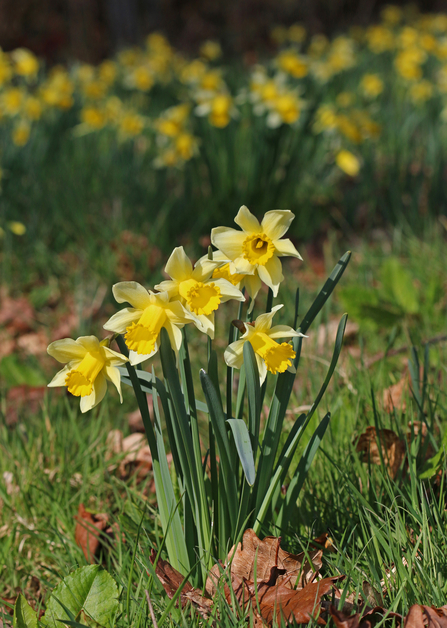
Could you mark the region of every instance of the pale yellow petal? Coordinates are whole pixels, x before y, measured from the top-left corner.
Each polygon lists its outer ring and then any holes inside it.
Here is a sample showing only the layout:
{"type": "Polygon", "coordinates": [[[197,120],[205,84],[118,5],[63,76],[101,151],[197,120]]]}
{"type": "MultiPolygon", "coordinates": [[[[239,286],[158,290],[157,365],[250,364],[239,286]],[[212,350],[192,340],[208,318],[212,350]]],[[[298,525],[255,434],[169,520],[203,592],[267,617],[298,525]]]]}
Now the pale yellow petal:
{"type": "Polygon", "coordinates": [[[280,338],[293,337],[305,337],[302,333],[295,331],[292,327],[285,325],[276,325],[267,332],[269,336],[274,339],[280,338]]]}
{"type": "Polygon", "coordinates": [[[90,336],[85,336],[77,338],[76,342],[85,348],[86,351],[89,352],[98,351],[100,348],[100,344],[98,338],[92,335],[90,336]]]}
{"type": "Polygon", "coordinates": [[[163,291],[168,293],[170,298],[172,298],[178,295],[179,288],[179,284],[177,281],[169,280],[165,280],[155,286],[155,289],[158,290],[163,291]]]}
{"type": "Polygon", "coordinates": [[[264,314],[259,315],[256,319],[254,329],[258,332],[269,332],[270,328],[271,328],[272,322],[273,317],[277,311],[283,307],[282,303],[274,306],[271,311],[264,314]]]}
{"type": "Polygon", "coordinates": [[[214,337],[214,312],[210,313],[212,314],[206,315],[197,315],[198,323],[195,323],[195,325],[199,331],[208,335],[212,340],[214,337]]]}
{"type": "Polygon", "coordinates": [[[265,214],[261,224],[262,230],[272,241],[279,240],[285,234],[294,218],[294,214],[289,210],[272,210],[265,214]]]}
{"type": "Polygon", "coordinates": [[[103,372],[100,372],[96,378],[93,384],[93,390],[91,394],[85,397],[81,397],[80,406],[81,412],[84,413],[93,408],[101,402],[104,397],[106,393],[107,387],[107,383],[106,378],[103,372]]]}
{"type": "Polygon", "coordinates": [[[243,280],[243,284],[248,294],[254,302],[261,287],[262,283],[258,275],[246,275],[243,280]]]}
{"type": "Polygon", "coordinates": [[[256,353],[255,352],[255,356],[257,363],[260,380],[260,381],[261,386],[264,382],[266,378],[267,374],[267,367],[265,361],[256,353]]]}
{"type": "Polygon", "coordinates": [[[70,371],[73,367],[72,365],[67,365],[56,374],[51,381],[47,386],[50,387],[54,387],[65,386],[65,383],[66,377],[70,371]]]}
{"type": "Polygon", "coordinates": [[[258,220],[249,210],[244,204],[239,210],[237,215],[234,220],[241,228],[245,232],[253,233],[258,233],[262,232],[261,225],[258,220]]]}
{"type": "Polygon", "coordinates": [[[212,244],[222,251],[229,259],[233,260],[241,256],[243,243],[246,237],[247,237],[245,233],[231,228],[223,227],[217,227],[212,229],[211,234],[211,240],[212,244]]]}
{"type": "Polygon", "coordinates": [[[106,377],[114,384],[119,394],[121,403],[123,402],[121,387],[121,377],[120,373],[116,367],[110,366],[105,365],[105,371],[106,377]]]}
{"type": "Polygon", "coordinates": [[[153,351],[149,354],[139,354],[133,350],[129,351],[129,361],[131,365],[135,366],[149,359],[154,356],[157,352],[159,348],[159,344],[160,343],[156,342],[153,351]]]}
{"type": "Polygon", "coordinates": [[[119,366],[124,364],[129,360],[123,355],[113,350],[108,347],[103,347],[103,352],[106,358],[108,366],[113,366],[111,367],[119,366]]]}
{"type": "Polygon", "coordinates": [[[276,253],[280,256],[288,256],[295,257],[301,260],[303,259],[293,244],[290,239],[282,239],[274,242],[275,250],[276,248],[276,253]]]}
{"type": "Polygon", "coordinates": [[[86,353],[86,348],[79,344],[73,339],[67,338],[55,341],[48,346],[47,351],[49,355],[50,355],[58,361],[62,363],[66,363],[76,359],[82,360],[86,353]]]}
{"type": "Polygon", "coordinates": [[[165,310],[169,320],[172,324],[183,327],[186,324],[196,321],[196,317],[193,313],[188,311],[179,301],[173,301],[169,303],[169,306],[165,310]]]}
{"type": "Polygon", "coordinates": [[[275,256],[271,257],[264,266],[259,265],[258,269],[258,273],[260,278],[265,284],[271,288],[275,297],[277,296],[279,288],[280,283],[284,278],[282,272],[282,268],[280,260],[275,256]]]}
{"type": "Polygon", "coordinates": [[[149,306],[151,302],[149,293],[142,285],[133,281],[128,282],[121,282],[114,285],[112,289],[114,297],[118,303],[122,303],[127,302],[134,308],[142,310],[149,306]]]}
{"type": "Polygon", "coordinates": [[[227,348],[224,353],[224,359],[226,364],[230,367],[240,369],[243,363],[243,347],[246,341],[241,339],[230,344],[227,348]]]}
{"type": "Polygon", "coordinates": [[[212,282],[221,290],[221,302],[225,302],[231,299],[237,300],[242,302],[245,301],[245,297],[240,290],[239,290],[232,284],[228,280],[221,278],[223,279],[218,279],[212,282]]]}
{"type": "Polygon", "coordinates": [[[180,349],[181,345],[182,345],[183,339],[182,333],[179,327],[174,324],[170,324],[170,321],[167,321],[166,325],[166,329],[168,333],[170,340],[171,346],[175,353],[177,354],[180,349]]]}
{"type": "Polygon", "coordinates": [[[165,272],[173,279],[177,281],[183,281],[189,279],[193,270],[192,264],[185,252],[183,246],[175,248],[171,254],[165,267],[165,272]]]}
{"type": "Polygon", "coordinates": [[[142,314],[142,310],[130,308],[124,308],[113,315],[103,326],[106,330],[121,334],[125,332],[127,327],[132,323],[136,322],[140,319],[142,314]]]}
{"type": "Polygon", "coordinates": [[[230,264],[230,270],[231,274],[255,274],[256,266],[252,264],[246,259],[242,256],[240,256],[234,260],[230,264]]]}

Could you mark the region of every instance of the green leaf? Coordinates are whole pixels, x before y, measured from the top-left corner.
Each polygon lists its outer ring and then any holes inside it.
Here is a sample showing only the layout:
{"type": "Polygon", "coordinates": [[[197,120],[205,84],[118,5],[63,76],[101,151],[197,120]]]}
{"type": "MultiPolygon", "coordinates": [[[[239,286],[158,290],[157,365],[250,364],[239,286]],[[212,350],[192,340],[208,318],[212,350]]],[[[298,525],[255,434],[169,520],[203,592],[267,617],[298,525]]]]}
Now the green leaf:
{"type": "Polygon", "coordinates": [[[41,621],[42,625],[60,628],[59,620],[71,620],[68,611],[77,619],[82,618],[82,623],[91,620],[96,623],[107,628],[112,625],[112,620],[118,608],[118,589],[115,581],[107,571],[101,569],[99,565],[89,565],[78,569],[66,577],[53,591],[47,605],[47,610],[41,621]]]}
{"type": "Polygon", "coordinates": [[[431,458],[426,461],[418,475],[418,479],[430,479],[438,473],[441,468],[447,449],[447,431],[446,431],[442,440],[441,445],[437,453],[431,458]]]}
{"type": "Polygon", "coordinates": [[[247,393],[248,397],[249,421],[249,431],[252,448],[256,455],[258,448],[260,426],[261,404],[261,392],[259,374],[256,360],[253,348],[250,342],[245,342],[243,349],[247,393]]]}
{"type": "Polygon", "coordinates": [[[414,285],[410,273],[406,270],[398,259],[394,257],[390,257],[382,265],[380,272],[383,290],[389,300],[394,301],[405,313],[414,314],[419,312],[420,306],[418,291],[414,285]]]}
{"type": "Polygon", "coordinates": [[[341,278],[350,260],[351,255],[351,251],[347,251],[340,259],[311,306],[305,315],[300,325],[300,330],[304,335],[330,296],[338,282],[341,278]]]}
{"type": "Polygon", "coordinates": [[[229,424],[232,431],[237,450],[246,479],[247,483],[251,486],[254,484],[255,478],[255,467],[252,447],[249,433],[245,422],[241,419],[236,419],[232,418],[227,420],[228,425],[229,424]]]}
{"type": "Polygon", "coordinates": [[[14,608],[14,613],[13,624],[14,628],[37,628],[37,614],[28,603],[24,596],[20,594],[16,601],[14,608]]]}

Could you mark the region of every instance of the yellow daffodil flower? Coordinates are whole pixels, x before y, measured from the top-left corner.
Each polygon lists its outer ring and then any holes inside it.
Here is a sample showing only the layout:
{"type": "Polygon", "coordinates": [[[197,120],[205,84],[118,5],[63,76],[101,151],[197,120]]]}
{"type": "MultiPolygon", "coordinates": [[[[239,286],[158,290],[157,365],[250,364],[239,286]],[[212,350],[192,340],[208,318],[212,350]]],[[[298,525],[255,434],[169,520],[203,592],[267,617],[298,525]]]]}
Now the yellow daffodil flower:
{"type": "Polygon", "coordinates": [[[335,160],[338,167],[344,172],[350,176],[354,177],[358,175],[360,168],[360,162],[354,154],[346,150],[342,150],[337,153],[335,160]]]}
{"type": "Polygon", "coordinates": [[[20,147],[25,145],[28,141],[30,136],[31,128],[29,124],[26,120],[20,120],[15,126],[12,132],[12,140],[15,145],[20,147]]]}
{"type": "Polygon", "coordinates": [[[383,91],[384,87],[383,82],[377,74],[369,74],[371,73],[363,75],[361,82],[361,87],[364,95],[369,98],[376,98],[383,91]]]}
{"type": "Polygon", "coordinates": [[[257,363],[261,385],[264,381],[269,370],[272,374],[280,373],[293,369],[293,360],[296,354],[292,346],[286,342],[278,343],[276,339],[304,336],[287,325],[279,325],[272,327],[272,320],[275,313],[284,306],[278,304],[268,313],[258,316],[253,324],[245,323],[240,324],[245,328],[245,332],[239,340],[230,344],[225,351],[224,358],[227,365],[234,368],[240,369],[243,363],[243,345],[248,341],[252,345],[257,363]]]}
{"type": "Polygon", "coordinates": [[[244,296],[232,283],[223,278],[214,278],[213,273],[220,262],[213,261],[203,258],[197,262],[194,268],[182,247],[176,247],[172,253],[165,267],[165,272],[172,278],[155,286],[156,290],[167,291],[171,299],[179,299],[188,311],[196,315],[197,320],[195,324],[198,329],[214,338],[214,315],[220,304],[232,299],[244,302],[244,296]]]}
{"type": "Polygon", "coordinates": [[[61,363],[67,363],[65,367],[59,371],[48,385],[48,387],[66,386],[70,393],[81,398],[80,404],[81,412],[86,412],[96,406],[104,397],[107,387],[107,380],[111,381],[117,389],[122,403],[120,372],[117,368],[128,361],[126,357],[110,349],[109,344],[110,340],[106,339],[100,342],[95,336],[83,336],[75,340],[67,338],[53,342],[49,345],[47,350],[49,354],[61,363]]]}
{"type": "Polygon", "coordinates": [[[220,226],[211,230],[211,241],[230,261],[230,269],[232,274],[237,273],[245,274],[244,283],[249,295],[254,301],[263,282],[272,289],[274,296],[278,293],[279,285],[283,279],[282,268],[279,257],[290,256],[302,259],[295,247],[289,239],[281,239],[289,227],[295,215],[289,210],[274,210],[266,213],[261,223],[257,219],[246,207],[242,205],[234,221],[241,227],[242,231],[220,226]]]}
{"type": "Polygon", "coordinates": [[[15,65],[14,69],[17,74],[26,77],[32,77],[36,75],[39,69],[39,61],[32,52],[24,48],[19,48],[11,52],[11,57],[15,65]]]}
{"type": "Polygon", "coordinates": [[[107,330],[117,333],[124,334],[125,341],[130,353],[129,358],[132,365],[138,364],[151,357],[159,350],[159,335],[162,328],[166,327],[171,343],[172,348],[177,354],[182,342],[182,335],[180,330],[185,324],[197,321],[197,317],[186,310],[179,300],[170,301],[168,292],[155,293],[147,290],[138,282],[121,282],[113,286],[113,295],[118,303],[128,302],[132,307],[123,309],[112,316],[103,327],[107,330]]]}

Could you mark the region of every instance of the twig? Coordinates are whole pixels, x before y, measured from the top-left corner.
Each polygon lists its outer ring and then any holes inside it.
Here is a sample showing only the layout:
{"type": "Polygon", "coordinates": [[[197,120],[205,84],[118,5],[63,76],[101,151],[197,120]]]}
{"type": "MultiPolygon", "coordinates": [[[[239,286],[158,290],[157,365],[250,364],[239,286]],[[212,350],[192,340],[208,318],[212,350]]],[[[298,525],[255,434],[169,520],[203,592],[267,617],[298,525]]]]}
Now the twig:
{"type": "Polygon", "coordinates": [[[145,590],[146,597],[150,613],[154,628],[158,628],[158,626],[154,611],[149,594],[147,590],[145,590]]]}

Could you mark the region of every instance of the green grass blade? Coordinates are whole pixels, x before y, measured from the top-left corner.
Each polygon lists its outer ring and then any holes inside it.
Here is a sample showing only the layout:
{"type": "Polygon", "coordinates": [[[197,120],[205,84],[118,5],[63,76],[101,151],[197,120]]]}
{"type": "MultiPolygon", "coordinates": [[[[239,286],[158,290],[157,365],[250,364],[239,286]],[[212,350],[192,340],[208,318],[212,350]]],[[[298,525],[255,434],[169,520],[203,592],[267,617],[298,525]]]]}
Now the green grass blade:
{"type": "Polygon", "coordinates": [[[241,419],[232,419],[227,419],[227,423],[230,425],[239,457],[245,476],[247,482],[251,487],[254,483],[255,479],[255,466],[250,436],[245,422],[241,419]]]}
{"type": "Polygon", "coordinates": [[[250,342],[245,342],[243,349],[246,383],[246,387],[248,399],[249,421],[249,432],[253,451],[256,459],[259,442],[261,407],[261,392],[259,374],[255,356],[253,348],[250,342]]]}

